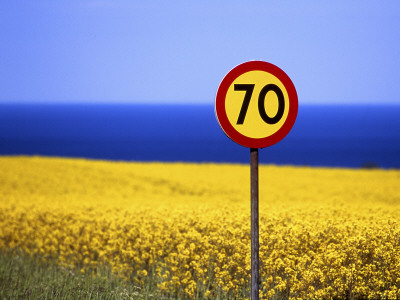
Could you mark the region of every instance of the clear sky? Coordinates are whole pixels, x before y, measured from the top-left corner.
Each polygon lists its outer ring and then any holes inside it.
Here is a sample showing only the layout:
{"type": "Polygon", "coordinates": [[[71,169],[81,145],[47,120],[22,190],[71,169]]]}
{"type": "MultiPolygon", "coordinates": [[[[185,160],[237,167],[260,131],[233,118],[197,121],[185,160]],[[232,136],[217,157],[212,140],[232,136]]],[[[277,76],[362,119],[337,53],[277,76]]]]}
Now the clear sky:
{"type": "Polygon", "coordinates": [[[400,103],[400,1],[391,0],[274,1],[204,0],[200,1],[68,0],[0,0],[0,102],[81,102],[188,103],[214,103],[218,85],[227,72],[235,66],[249,60],[263,60],[277,65],[287,73],[294,83],[301,103],[400,103]]]}

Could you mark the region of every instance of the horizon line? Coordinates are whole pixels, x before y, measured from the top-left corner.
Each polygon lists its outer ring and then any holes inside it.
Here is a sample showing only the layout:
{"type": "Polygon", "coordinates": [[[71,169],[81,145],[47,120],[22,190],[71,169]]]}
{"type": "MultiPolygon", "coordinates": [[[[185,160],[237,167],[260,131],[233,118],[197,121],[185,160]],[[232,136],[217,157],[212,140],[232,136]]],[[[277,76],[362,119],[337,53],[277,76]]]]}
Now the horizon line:
{"type": "MultiPolygon", "coordinates": [[[[98,102],[88,101],[4,101],[0,101],[0,105],[88,105],[92,106],[97,105],[146,105],[153,106],[151,105],[179,106],[177,105],[186,106],[214,106],[216,103],[194,102],[159,102],[155,101],[149,102],[138,102],[116,101],[102,101],[98,102]]],[[[299,106],[399,106],[400,102],[381,102],[377,103],[367,102],[303,102],[299,102],[299,106]]]]}

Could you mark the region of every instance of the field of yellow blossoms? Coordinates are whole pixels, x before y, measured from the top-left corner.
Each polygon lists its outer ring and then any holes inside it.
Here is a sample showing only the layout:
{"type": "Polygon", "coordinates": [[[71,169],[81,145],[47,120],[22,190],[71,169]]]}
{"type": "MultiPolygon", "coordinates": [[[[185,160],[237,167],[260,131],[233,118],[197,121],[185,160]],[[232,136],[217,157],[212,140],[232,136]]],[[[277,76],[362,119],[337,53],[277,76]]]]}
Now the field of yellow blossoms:
{"type": "MultiPolygon", "coordinates": [[[[17,249],[41,258],[57,258],[60,264],[78,267],[84,272],[95,272],[98,265],[110,265],[114,272],[140,285],[151,279],[157,286],[161,296],[214,299],[222,295],[230,300],[248,295],[250,276],[250,169],[248,165],[114,162],[40,157],[0,157],[0,251],[17,249]]],[[[260,253],[261,299],[334,298],[356,298],[391,299],[400,298],[400,170],[362,170],[275,166],[261,165],[260,170],[260,253]]]]}

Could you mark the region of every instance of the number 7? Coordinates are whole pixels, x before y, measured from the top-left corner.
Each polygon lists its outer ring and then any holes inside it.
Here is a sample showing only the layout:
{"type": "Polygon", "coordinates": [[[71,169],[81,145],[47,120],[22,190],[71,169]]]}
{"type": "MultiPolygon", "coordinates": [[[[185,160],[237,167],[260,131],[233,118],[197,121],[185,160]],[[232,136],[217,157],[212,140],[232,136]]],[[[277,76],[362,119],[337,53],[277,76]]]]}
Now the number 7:
{"type": "Polygon", "coordinates": [[[234,90],[237,91],[246,91],[242,106],[240,112],[238,119],[236,124],[243,124],[248,108],[255,85],[253,84],[234,84],[234,90]]]}

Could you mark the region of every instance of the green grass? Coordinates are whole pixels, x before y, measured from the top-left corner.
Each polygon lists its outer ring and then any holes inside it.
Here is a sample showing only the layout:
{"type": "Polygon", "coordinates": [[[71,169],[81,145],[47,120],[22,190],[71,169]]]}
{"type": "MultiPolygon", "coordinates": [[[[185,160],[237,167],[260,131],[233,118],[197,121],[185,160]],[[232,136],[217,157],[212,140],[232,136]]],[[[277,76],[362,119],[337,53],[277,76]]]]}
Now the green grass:
{"type": "MultiPolygon", "coordinates": [[[[157,287],[156,280],[150,275],[145,283],[140,285],[133,280],[127,281],[119,277],[111,272],[110,268],[105,266],[82,274],[80,268],[63,267],[57,264],[55,259],[47,258],[34,258],[17,250],[7,252],[0,250],[0,300],[9,299],[56,299],[66,299],[77,300],[81,299],[150,300],[166,300],[170,299],[179,300],[183,300],[187,299],[182,291],[174,295],[162,293],[157,287]]],[[[222,291],[213,297],[216,300],[223,300],[233,298],[222,291]]],[[[190,299],[203,300],[202,296],[198,294],[190,299]]],[[[244,289],[241,293],[242,298],[249,292],[244,289]]]]}
{"type": "Polygon", "coordinates": [[[159,295],[148,289],[139,287],[128,283],[117,276],[112,274],[108,268],[104,268],[95,270],[98,275],[86,274],[81,274],[79,270],[59,266],[53,261],[35,259],[21,253],[8,253],[0,252],[0,299],[105,299],[160,299],[159,295]]]}

